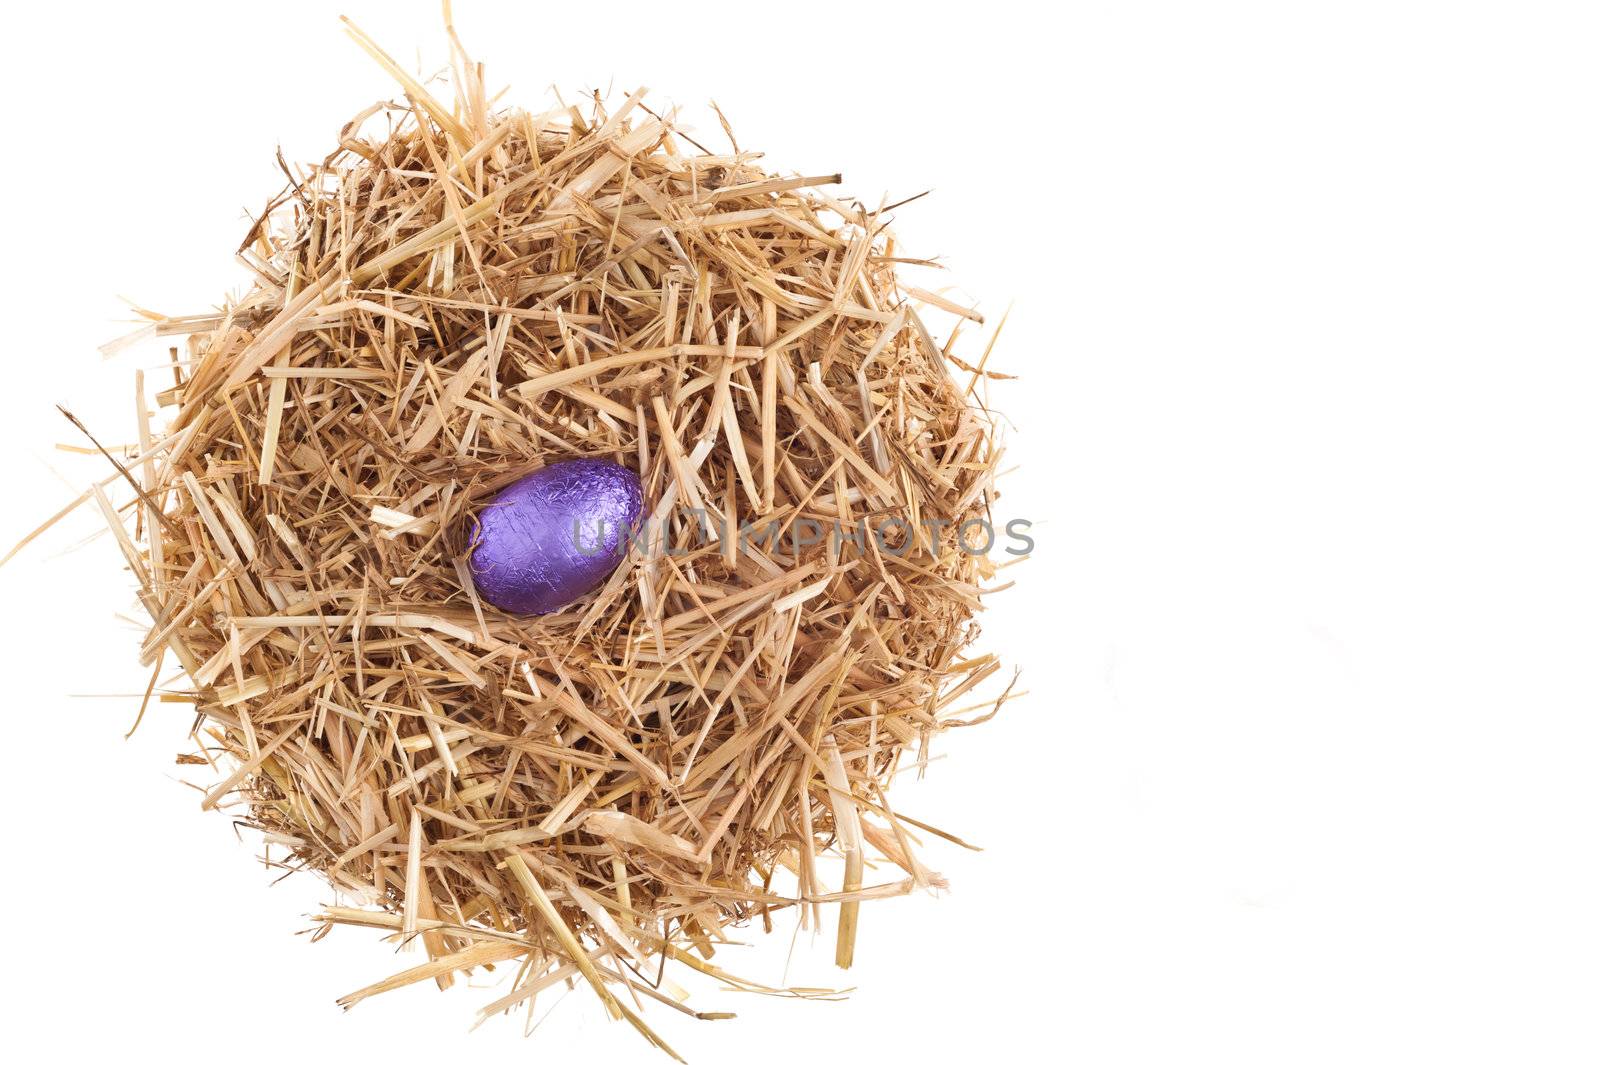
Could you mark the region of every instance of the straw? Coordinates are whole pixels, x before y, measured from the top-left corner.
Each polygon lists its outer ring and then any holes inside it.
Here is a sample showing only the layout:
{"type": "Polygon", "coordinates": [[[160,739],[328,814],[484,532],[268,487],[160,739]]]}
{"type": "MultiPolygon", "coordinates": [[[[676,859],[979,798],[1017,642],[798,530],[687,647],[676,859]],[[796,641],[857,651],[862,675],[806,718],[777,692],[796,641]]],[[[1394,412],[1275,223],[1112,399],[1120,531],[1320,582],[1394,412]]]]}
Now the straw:
{"type": "Polygon", "coordinates": [[[992,655],[965,656],[993,563],[957,547],[962,524],[988,515],[1000,451],[989,414],[956,379],[921,315],[983,316],[946,296],[900,285],[896,242],[883,213],[825,191],[840,175],[770,175],[747,148],[712,155],[636,91],[609,112],[601,99],[538,114],[490,108],[482,69],[458,55],[455,99],[412,76],[352,25],[350,35],[402,85],[404,100],[372,107],[343,129],[333,155],[302,170],[249,231],[240,253],[256,282],[217,314],[155,319],[155,333],[186,338],[162,428],[140,410],[140,444],[116,468],[135,501],[119,509],[99,485],[89,493],[111,522],[153,621],[146,664],[172,652],[191,682],[179,698],[194,703],[206,762],[223,767],[201,805],[231,807],[290,855],[281,864],[317,872],[359,906],[329,906],[319,923],[377,928],[415,944],[427,960],[343,1001],[496,963],[516,962],[513,986],[489,1012],[530,1004],[539,990],[574,975],[665,1051],[634,1007],[648,998],[699,1017],[640,975],[665,956],[740,989],[776,993],[708,962],[727,929],[789,910],[806,923],[837,906],[836,960],[851,964],[861,903],[945,883],[911,854],[920,832],[955,838],[892,811],[882,793],[906,760],[925,766],[929,737],[1000,704],[956,705],[1000,666],[992,655]],[[472,513],[500,488],[550,462],[603,456],[639,469],[651,521],[602,589],[554,616],[511,617],[477,597],[465,564],[472,513]],[[792,891],[773,886],[779,868],[795,874],[792,891]]]}

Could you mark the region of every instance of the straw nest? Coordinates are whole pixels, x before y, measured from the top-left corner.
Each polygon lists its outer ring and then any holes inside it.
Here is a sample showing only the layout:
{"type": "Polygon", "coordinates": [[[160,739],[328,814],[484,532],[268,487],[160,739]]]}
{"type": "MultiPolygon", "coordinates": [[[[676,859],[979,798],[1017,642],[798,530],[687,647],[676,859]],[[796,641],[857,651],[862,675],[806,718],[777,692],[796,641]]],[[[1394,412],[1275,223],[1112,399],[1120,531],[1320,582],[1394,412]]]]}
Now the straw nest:
{"type": "Polygon", "coordinates": [[[336,153],[294,175],[239,249],[255,281],[217,315],[157,319],[154,332],[188,337],[160,400],[172,416],[160,430],[140,405],[140,441],[118,480],[137,495],[120,509],[96,488],[154,621],[143,651],[150,667],[173,655],[191,682],[163,697],[195,702],[202,756],[220,771],[202,802],[242,810],[287,867],[315,869],[356,905],[330,907],[317,921],[381,928],[427,952],[422,964],[340,1001],[500,962],[515,963],[512,985],[484,1014],[510,1009],[563,979],[585,979],[609,1009],[666,1049],[637,1012],[645,997],[692,1012],[656,988],[655,968],[670,958],[746,990],[768,990],[709,962],[727,928],[793,908],[807,925],[837,906],[837,964],[851,964],[859,902],[943,884],[912,852],[921,836],[946,834],[894,811],[883,788],[940,730],[989,717],[1000,701],[962,698],[999,667],[991,656],[963,657],[993,562],[958,545],[963,523],[987,516],[998,454],[990,417],[972,396],[982,363],[960,384],[917,308],[981,322],[976,313],[896,281],[897,250],[882,213],[825,194],[838,177],[772,177],[749,151],[712,154],[634,93],[609,112],[600,99],[539,114],[491,109],[480,70],[457,53],[454,104],[447,106],[352,26],[352,36],[404,86],[404,102],[373,106],[343,128],[336,153]],[[549,462],[578,456],[607,457],[640,471],[650,521],[604,588],[553,616],[511,617],[477,599],[465,562],[472,513],[500,488],[549,462]]]}

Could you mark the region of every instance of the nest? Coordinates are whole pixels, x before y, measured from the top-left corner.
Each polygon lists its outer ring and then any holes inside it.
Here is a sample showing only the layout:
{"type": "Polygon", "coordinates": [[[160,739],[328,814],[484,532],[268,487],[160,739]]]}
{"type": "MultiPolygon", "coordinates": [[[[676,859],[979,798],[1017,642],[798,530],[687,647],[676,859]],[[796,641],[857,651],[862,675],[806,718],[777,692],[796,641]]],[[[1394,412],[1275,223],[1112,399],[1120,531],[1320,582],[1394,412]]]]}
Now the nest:
{"type": "Polygon", "coordinates": [[[729,927],[794,909],[807,925],[837,906],[837,964],[851,964],[860,902],[943,884],[913,853],[921,837],[945,833],[893,811],[884,786],[944,729],[990,717],[1000,700],[960,705],[999,663],[964,653],[993,563],[970,544],[992,498],[998,448],[990,416],[953,372],[917,308],[982,322],[975,312],[897,281],[898,256],[882,212],[826,194],[839,176],[770,176],[749,151],[709,152],[635,93],[610,111],[600,99],[539,114],[491,109],[481,70],[458,55],[449,107],[352,27],[352,36],[404,86],[404,101],[373,106],[343,128],[335,154],[294,174],[239,249],[254,284],[217,314],[155,320],[154,333],[188,336],[160,402],[172,415],[162,430],[140,409],[140,442],[120,468],[136,497],[120,508],[96,487],[153,620],[143,660],[158,671],[170,653],[192,683],[164,698],[194,701],[203,758],[219,768],[203,804],[233,806],[263,831],[283,865],[317,871],[355,905],[329,907],[318,923],[381,928],[427,953],[415,967],[340,1001],[501,962],[516,963],[511,989],[484,1012],[510,1010],[561,980],[583,978],[609,1009],[666,1049],[636,1011],[645,997],[691,1012],[652,986],[655,967],[672,959],[746,990],[767,990],[708,961],[729,927]],[[499,489],[547,463],[580,456],[614,459],[640,472],[648,516],[628,556],[600,590],[553,616],[513,617],[478,599],[465,561],[473,512],[499,489]]]}

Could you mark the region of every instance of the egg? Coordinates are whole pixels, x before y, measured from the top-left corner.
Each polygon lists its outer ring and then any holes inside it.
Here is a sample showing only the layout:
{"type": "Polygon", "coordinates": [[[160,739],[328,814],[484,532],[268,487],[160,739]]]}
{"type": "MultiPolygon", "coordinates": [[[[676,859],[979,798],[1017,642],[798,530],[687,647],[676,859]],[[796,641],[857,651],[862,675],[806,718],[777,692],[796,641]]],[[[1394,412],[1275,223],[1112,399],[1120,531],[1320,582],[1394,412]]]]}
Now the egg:
{"type": "Polygon", "coordinates": [[[469,567],[479,596],[503,610],[518,614],[548,614],[566,606],[603,584],[627,552],[630,532],[641,514],[642,494],[639,476],[626,466],[598,459],[578,459],[553,463],[509,485],[479,510],[469,550],[469,567]]]}

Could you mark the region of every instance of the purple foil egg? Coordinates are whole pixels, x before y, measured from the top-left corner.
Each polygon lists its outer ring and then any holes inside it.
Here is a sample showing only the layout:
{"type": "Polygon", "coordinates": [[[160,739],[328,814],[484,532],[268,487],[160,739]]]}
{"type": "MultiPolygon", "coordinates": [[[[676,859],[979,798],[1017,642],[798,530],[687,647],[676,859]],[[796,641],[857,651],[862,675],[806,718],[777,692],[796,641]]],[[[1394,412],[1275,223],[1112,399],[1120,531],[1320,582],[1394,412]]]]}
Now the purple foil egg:
{"type": "Polygon", "coordinates": [[[639,476],[624,466],[606,460],[580,459],[553,463],[511,484],[480,510],[468,560],[479,595],[504,611],[520,614],[546,614],[560,609],[601,585],[627,552],[629,533],[641,514],[642,494],[639,476]]]}

